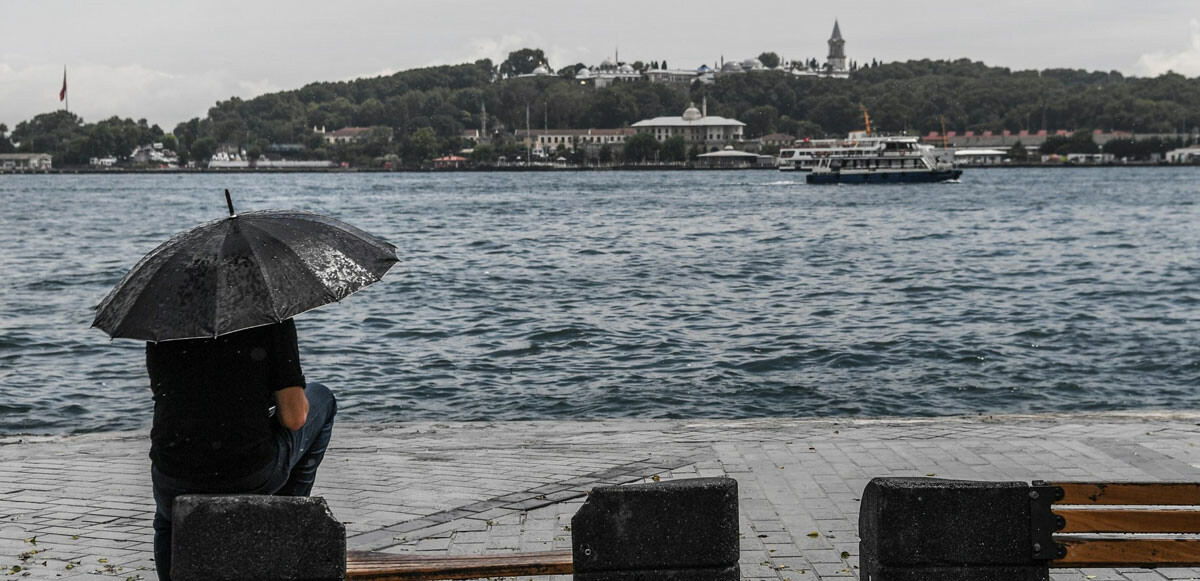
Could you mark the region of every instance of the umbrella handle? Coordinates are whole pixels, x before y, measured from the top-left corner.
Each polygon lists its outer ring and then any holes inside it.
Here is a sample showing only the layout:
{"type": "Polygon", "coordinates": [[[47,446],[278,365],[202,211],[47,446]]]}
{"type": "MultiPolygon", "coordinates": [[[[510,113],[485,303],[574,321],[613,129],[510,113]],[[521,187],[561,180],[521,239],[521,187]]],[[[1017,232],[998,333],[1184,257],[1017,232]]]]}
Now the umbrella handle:
{"type": "Polygon", "coordinates": [[[225,188],[224,193],[227,204],[230,217],[236,217],[229,190],[225,188]]]}

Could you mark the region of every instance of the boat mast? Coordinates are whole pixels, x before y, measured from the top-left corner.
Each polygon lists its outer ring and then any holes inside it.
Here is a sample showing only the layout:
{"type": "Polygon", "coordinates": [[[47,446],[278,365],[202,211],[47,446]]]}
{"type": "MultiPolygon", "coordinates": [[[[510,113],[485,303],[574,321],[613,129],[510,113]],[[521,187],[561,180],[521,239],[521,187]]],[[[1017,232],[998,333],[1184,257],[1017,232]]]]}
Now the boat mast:
{"type": "Polygon", "coordinates": [[[872,134],[870,120],[867,108],[863,105],[859,104],[864,116],[865,128],[866,135],[869,136],[872,134]]]}

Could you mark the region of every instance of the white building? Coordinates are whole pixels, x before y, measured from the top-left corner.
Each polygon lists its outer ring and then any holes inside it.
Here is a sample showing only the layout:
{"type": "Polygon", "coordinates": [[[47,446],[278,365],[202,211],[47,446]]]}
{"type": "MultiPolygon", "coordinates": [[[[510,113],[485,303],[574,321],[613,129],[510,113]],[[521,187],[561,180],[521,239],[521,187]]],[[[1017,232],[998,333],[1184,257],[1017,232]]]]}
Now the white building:
{"type": "Polygon", "coordinates": [[[552,77],[556,74],[543,62],[538,65],[531,73],[517,75],[518,78],[543,77],[552,77]]]}
{"type": "Polygon", "coordinates": [[[987,149],[975,148],[973,149],[959,149],[954,151],[954,159],[957,164],[968,166],[981,166],[998,165],[1002,164],[1007,153],[1007,151],[999,149],[987,149]]]}
{"type": "Polygon", "coordinates": [[[696,108],[692,105],[687,108],[680,117],[661,117],[640,121],[631,126],[638,132],[652,134],[660,142],[675,136],[682,136],[688,146],[698,146],[710,150],[719,150],[726,145],[741,141],[745,124],[739,121],[718,116],[706,116],[706,105],[703,111],[696,108]]]}
{"type": "Polygon", "coordinates": [[[713,76],[706,65],[696,69],[651,69],[644,72],[645,78],[651,82],[668,83],[688,85],[697,80],[707,83],[713,83],[713,76]]]}
{"type": "Polygon", "coordinates": [[[580,69],[574,78],[582,84],[591,84],[597,89],[606,87],[618,82],[630,82],[640,80],[643,75],[626,63],[619,63],[615,60],[606,58],[599,66],[580,69]]]}
{"type": "Polygon", "coordinates": [[[33,153],[35,154],[0,154],[0,170],[38,170],[51,169],[52,165],[52,156],[48,154],[33,153]]]}
{"type": "Polygon", "coordinates": [[[615,151],[621,151],[627,138],[635,134],[636,130],[629,128],[620,128],[616,129],[549,129],[517,130],[514,135],[517,140],[530,149],[533,156],[542,157],[552,155],[560,145],[567,151],[583,150],[589,153],[597,153],[601,147],[607,145],[615,151]]]}
{"type": "Polygon", "coordinates": [[[1193,145],[1189,147],[1172,150],[1166,153],[1166,161],[1169,163],[1186,164],[1193,163],[1200,163],[1200,145],[1193,145]]]}

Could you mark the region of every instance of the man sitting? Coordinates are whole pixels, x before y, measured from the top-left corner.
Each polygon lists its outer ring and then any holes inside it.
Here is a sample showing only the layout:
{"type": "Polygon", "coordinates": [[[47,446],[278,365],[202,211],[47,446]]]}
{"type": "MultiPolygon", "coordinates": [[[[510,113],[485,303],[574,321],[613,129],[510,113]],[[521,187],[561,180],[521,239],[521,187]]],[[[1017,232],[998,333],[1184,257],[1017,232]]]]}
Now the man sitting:
{"type": "Polygon", "coordinates": [[[306,382],[300,367],[295,324],[291,319],[279,323],[247,329],[213,338],[147,342],[146,361],[155,407],[151,439],[152,478],[156,509],[153,525],[156,567],[160,580],[170,580],[172,508],[175,496],[192,493],[309,496],[329,440],[336,410],[335,396],[324,385],[306,382]]]}

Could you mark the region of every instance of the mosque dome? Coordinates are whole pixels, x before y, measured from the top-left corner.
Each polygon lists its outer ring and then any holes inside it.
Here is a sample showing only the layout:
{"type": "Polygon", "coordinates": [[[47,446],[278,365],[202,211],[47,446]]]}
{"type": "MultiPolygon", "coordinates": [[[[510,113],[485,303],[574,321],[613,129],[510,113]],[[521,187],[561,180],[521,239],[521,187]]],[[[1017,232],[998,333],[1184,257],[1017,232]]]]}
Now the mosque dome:
{"type": "Polygon", "coordinates": [[[726,62],[721,68],[722,72],[742,72],[742,66],[735,61],[726,62]]]}
{"type": "Polygon", "coordinates": [[[550,70],[546,67],[544,62],[534,69],[533,74],[538,75],[547,75],[552,74],[550,70]]]}
{"type": "Polygon", "coordinates": [[[701,112],[693,105],[695,104],[691,104],[683,113],[681,118],[685,121],[694,121],[699,120],[702,116],[701,112]]]}
{"type": "Polygon", "coordinates": [[[600,69],[608,69],[615,68],[616,64],[613,60],[606,58],[600,65],[600,69]]]}
{"type": "Polygon", "coordinates": [[[635,72],[635,71],[631,65],[627,64],[622,64],[619,68],[620,72],[625,73],[631,73],[635,72]]]}
{"type": "Polygon", "coordinates": [[[743,60],[742,64],[742,68],[746,70],[752,70],[763,69],[764,67],[763,63],[759,59],[753,58],[743,60]]]}
{"type": "Polygon", "coordinates": [[[587,68],[582,68],[577,71],[575,77],[578,79],[584,79],[591,78],[593,75],[591,70],[587,68]]]}

